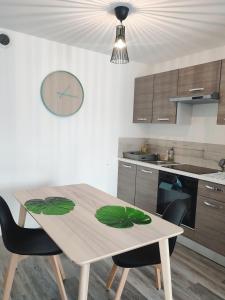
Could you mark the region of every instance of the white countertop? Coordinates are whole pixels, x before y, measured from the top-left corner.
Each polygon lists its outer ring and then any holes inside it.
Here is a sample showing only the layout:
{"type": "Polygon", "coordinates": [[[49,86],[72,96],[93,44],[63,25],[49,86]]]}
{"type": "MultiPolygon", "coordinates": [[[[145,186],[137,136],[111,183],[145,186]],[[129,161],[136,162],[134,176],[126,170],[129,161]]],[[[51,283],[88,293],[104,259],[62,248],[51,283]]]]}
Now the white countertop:
{"type": "MultiPolygon", "coordinates": [[[[221,173],[223,172],[214,173],[210,174],[200,175],[188,172],[186,172],[178,170],[174,170],[166,167],[166,165],[156,165],[148,162],[144,162],[130,159],[124,158],[118,158],[120,162],[121,161],[127,163],[131,163],[137,165],[150,168],[164,171],[176,174],[183,175],[189,177],[196,178],[201,180],[208,181],[214,183],[225,185],[225,172],[221,173]]],[[[173,164],[172,162],[171,165],[173,164]]]]}

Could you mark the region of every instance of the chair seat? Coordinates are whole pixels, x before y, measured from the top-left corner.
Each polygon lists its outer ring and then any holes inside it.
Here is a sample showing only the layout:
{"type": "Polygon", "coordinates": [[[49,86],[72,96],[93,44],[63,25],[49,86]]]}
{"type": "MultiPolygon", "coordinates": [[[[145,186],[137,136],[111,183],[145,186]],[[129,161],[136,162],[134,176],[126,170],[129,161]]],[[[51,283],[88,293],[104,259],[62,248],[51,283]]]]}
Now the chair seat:
{"type": "Polygon", "coordinates": [[[112,257],[113,260],[116,265],[125,268],[132,268],[145,266],[150,265],[160,264],[161,263],[160,256],[159,245],[160,244],[156,243],[148,246],[144,246],[144,247],[129,251],[125,253],[117,255],[112,257]]]}
{"type": "Polygon", "coordinates": [[[5,246],[6,244],[7,249],[13,253],[21,255],[33,255],[48,256],[55,255],[63,253],[58,246],[54,242],[46,233],[43,229],[30,229],[19,227],[14,228],[16,229],[8,233],[9,235],[5,241],[5,246]]]}

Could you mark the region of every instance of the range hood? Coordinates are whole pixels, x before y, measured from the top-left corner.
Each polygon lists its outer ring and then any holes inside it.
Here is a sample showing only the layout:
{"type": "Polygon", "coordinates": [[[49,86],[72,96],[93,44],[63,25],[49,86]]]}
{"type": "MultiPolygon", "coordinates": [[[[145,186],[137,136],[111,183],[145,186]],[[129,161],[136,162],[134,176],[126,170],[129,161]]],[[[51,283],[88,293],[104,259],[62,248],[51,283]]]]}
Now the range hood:
{"type": "Polygon", "coordinates": [[[198,95],[186,96],[182,97],[182,96],[177,97],[173,97],[169,99],[169,101],[174,102],[178,102],[186,104],[201,104],[214,103],[218,103],[219,99],[219,94],[218,92],[214,92],[214,93],[207,95],[198,95]]]}

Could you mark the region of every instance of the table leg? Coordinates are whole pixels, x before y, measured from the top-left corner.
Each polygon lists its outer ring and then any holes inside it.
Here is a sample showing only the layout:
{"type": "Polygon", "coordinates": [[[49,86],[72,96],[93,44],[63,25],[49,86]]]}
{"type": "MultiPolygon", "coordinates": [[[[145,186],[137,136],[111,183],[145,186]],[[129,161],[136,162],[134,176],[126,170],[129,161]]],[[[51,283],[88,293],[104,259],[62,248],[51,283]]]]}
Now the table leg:
{"type": "Polygon", "coordinates": [[[88,288],[89,280],[90,264],[86,264],[82,266],[81,267],[80,278],[79,287],[79,291],[78,300],[87,300],[88,296],[88,288]]]}
{"type": "Polygon", "coordinates": [[[173,299],[172,294],[171,272],[170,265],[170,259],[169,248],[168,239],[164,239],[160,241],[159,242],[160,254],[161,260],[162,272],[163,276],[164,290],[165,296],[165,300],[171,300],[173,299]]]}
{"type": "Polygon", "coordinates": [[[25,223],[26,217],[27,212],[23,205],[21,205],[20,208],[18,223],[19,226],[24,227],[25,223]]]}

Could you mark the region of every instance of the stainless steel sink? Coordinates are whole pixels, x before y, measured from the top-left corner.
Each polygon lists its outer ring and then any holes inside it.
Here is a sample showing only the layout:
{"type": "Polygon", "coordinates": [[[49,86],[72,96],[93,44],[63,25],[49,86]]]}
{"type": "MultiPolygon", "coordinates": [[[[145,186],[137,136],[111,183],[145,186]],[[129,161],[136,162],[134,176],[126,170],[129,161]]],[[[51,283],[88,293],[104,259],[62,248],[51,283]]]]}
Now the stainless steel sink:
{"type": "Polygon", "coordinates": [[[157,161],[148,161],[148,163],[158,165],[169,165],[180,164],[178,163],[164,160],[159,160],[157,161]]]}

